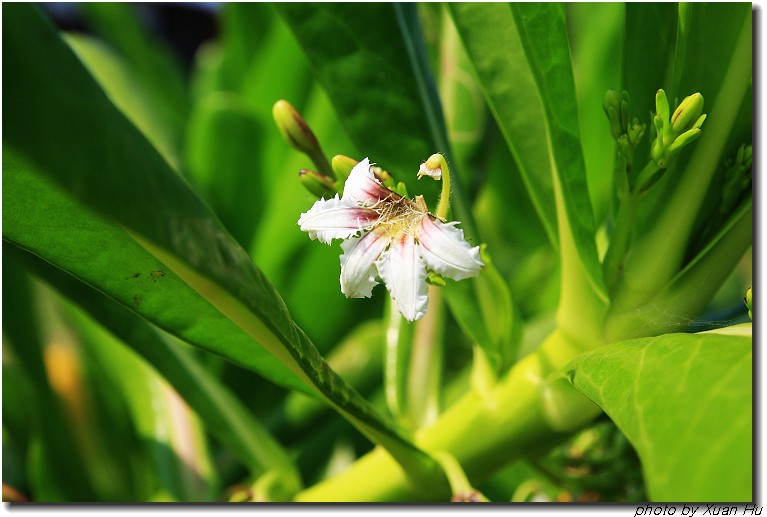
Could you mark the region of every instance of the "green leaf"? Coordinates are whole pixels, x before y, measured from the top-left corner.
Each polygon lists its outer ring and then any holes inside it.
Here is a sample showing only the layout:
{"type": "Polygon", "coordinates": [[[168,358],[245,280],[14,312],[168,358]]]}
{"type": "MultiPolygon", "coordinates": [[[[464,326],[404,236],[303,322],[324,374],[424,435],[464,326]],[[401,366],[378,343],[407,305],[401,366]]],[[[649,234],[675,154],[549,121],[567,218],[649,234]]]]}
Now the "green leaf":
{"type": "MultiPolygon", "coordinates": [[[[31,6],[18,4],[5,10],[3,43],[12,50],[6,63],[15,72],[4,88],[4,126],[7,134],[5,156],[12,150],[27,159],[15,161],[15,170],[2,176],[22,178],[25,171],[34,176],[40,174],[56,182],[69,194],[89,208],[112,218],[134,239],[221,312],[312,387],[367,436],[384,446],[416,481],[440,485],[446,481],[435,461],[407,440],[365,400],[329,368],[309,338],[294,323],[286,306],[263,274],[220,225],[214,215],[160,157],[138,131],[121,116],[48,23],[31,6]]],[[[219,351],[230,355],[248,355],[228,344],[219,351]]],[[[109,274],[109,267],[123,263],[112,256],[100,273],[109,274]]],[[[6,194],[6,198],[18,197],[29,203],[29,191],[6,194]]],[[[115,282],[126,281],[127,274],[109,278],[115,282]]],[[[46,218],[35,231],[45,230],[50,219],[46,218]]],[[[166,307],[171,313],[176,310],[177,302],[166,307]]],[[[119,253],[109,242],[107,248],[119,253]]]]}
{"type": "Polygon", "coordinates": [[[272,381],[292,389],[310,390],[299,378],[256,343],[244,332],[225,317],[158,260],[151,255],[119,228],[85,210],[64,195],[30,164],[17,158],[14,152],[6,148],[3,154],[3,213],[6,223],[3,236],[5,240],[44,259],[104,293],[127,308],[191,344],[225,357],[234,363],[257,372],[272,381]]]}
{"type": "Polygon", "coordinates": [[[96,31],[110,42],[119,53],[124,57],[139,80],[156,100],[152,103],[160,113],[159,118],[168,123],[173,129],[173,141],[176,146],[180,145],[181,132],[184,125],[189,107],[189,102],[180,65],[165,44],[150,34],[142,24],[137,11],[140,7],[135,5],[112,3],[89,3],[82,6],[86,18],[96,31]]]}
{"type": "Polygon", "coordinates": [[[556,211],[550,168],[543,107],[535,82],[529,67],[508,5],[497,3],[450,3],[449,7],[457,29],[472,63],[487,102],[510,150],[513,155],[539,217],[553,246],[558,247],[556,211]]]}
{"type": "MultiPolygon", "coordinates": [[[[565,216],[583,269],[595,293],[602,299],[606,299],[605,288],[596,248],[594,216],[590,201],[584,160],[579,135],[578,111],[563,9],[560,4],[512,4],[512,10],[524,51],[543,102],[549,145],[550,161],[560,188],[564,213],[559,216],[565,216]]],[[[570,281],[565,277],[564,282],[570,281]]]]}
{"type": "MultiPolygon", "coordinates": [[[[299,488],[300,482],[290,460],[281,447],[233,394],[202,366],[187,347],[155,329],[144,320],[100,293],[32,254],[9,247],[5,251],[6,255],[17,256],[26,266],[75,303],[112,334],[140,355],[166,379],[204,421],[209,432],[233,453],[235,457],[250,469],[252,475],[256,476],[273,469],[282,472],[286,491],[279,500],[284,500],[299,488]]],[[[108,351],[104,353],[124,354],[108,351]]],[[[319,404],[313,397],[312,403],[319,404]]]]}
{"type": "Polygon", "coordinates": [[[649,493],[653,501],[719,501],[744,502],[752,500],[752,359],[750,329],[749,325],[739,333],[672,334],[617,343],[575,359],[568,367],[569,379],[576,387],[604,409],[635,447],[641,459],[649,493]]]}
{"type": "Polygon", "coordinates": [[[485,256],[487,266],[479,277],[459,282],[448,281],[444,288],[446,301],[462,330],[484,351],[497,375],[509,368],[515,361],[520,340],[521,324],[516,308],[513,303],[508,286],[493,264],[485,256]]]}
{"type": "Polygon", "coordinates": [[[139,80],[130,64],[111,48],[95,38],[77,33],[71,33],[66,35],[66,40],[113,102],[147,138],[174,168],[178,168],[178,128],[172,126],[171,119],[165,117],[161,104],[162,100],[153,95],[144,83],[139,80]]]}

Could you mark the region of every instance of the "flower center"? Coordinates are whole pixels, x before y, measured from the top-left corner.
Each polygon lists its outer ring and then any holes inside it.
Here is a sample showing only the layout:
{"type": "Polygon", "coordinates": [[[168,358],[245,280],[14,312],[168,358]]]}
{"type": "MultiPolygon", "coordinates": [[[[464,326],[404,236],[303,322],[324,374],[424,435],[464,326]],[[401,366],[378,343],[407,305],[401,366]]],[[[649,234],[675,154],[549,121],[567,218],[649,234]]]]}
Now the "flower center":
{"type": "Polygon", "coordinates": [[[408,234],[414,231],[416,227],[428,214],[422,207],[406,198],[403,197],[398,199],[393,199],[389,198],[383,199],[370,208],[379,214],[379,218],[373,227],[377,228],[381,228],[385,229],[391,239],[400,234],[408,234]]]}

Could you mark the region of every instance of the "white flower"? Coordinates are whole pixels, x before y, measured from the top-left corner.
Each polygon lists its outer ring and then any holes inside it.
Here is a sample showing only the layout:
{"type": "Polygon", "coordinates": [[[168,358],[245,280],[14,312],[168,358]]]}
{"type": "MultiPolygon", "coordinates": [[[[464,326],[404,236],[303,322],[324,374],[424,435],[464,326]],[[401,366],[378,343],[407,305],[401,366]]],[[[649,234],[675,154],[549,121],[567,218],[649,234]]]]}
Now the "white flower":
{"type": "Polygon", "coordinates": [[[319,199],[308,212],[302,214],[298,221],[301,230],[309,233],[310,238],[329,244],[334,239],[344,239],[342,245],[340,285],[343,294],[351,298],[370,297],[374,286],[378,284],[376,273],[384,282],[402,315],[409,321],[420,319],[426,312],[428,300],[426,279],[427,269],[454,280],[477,276],[484,264],[479,255],[479,247],[471,247],[457,227],[458,222],[443,223],[427,211],[422,197],[412,201],[388,189],[378,181],[370,170],[370,162],[366,157],[353,168],[345,184],[343,198],[319,199]]]}

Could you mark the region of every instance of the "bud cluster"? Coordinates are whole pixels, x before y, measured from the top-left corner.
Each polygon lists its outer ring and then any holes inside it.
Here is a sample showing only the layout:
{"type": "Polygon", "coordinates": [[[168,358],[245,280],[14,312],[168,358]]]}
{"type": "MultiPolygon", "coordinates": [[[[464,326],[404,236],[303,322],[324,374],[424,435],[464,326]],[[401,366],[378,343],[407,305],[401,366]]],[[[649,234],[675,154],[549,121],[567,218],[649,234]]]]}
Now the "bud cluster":
{"type": "Polygon", "coordinates": [[[664,89],[659,89],[656,94],[656,114],[653,120],[656,132],[656,138],[651,147],[651,157],[660,168],[666,168],[681,149],[700,137],[702,125],[707,115],[703,113],[704,100],[702,95],[698,93],[688,96],[682,101],[671,116],[668,102],[664,89]]]}
{"type": "Polygon", "coordinates": [[[618,150],[624,158],[629,168],[633,165],[634,159],[634,150],[640,141],[644,134],[646,129],[646,124],[640,124],[637,117],[629,118],[629,114],[630,98],[628,92],[624,90],[619,97],[617,92],[613,90],[608,90],[604,99],[603,108],[608,118],[610,125],[611,134],[618,144],[618,150]]]}

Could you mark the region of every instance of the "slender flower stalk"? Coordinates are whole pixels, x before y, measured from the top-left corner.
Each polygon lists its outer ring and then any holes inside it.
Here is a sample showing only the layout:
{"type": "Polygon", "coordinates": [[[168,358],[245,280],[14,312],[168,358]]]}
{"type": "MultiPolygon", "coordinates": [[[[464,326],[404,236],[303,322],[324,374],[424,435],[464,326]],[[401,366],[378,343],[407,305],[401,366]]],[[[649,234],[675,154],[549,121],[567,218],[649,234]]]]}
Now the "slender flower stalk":
{"type": "MultiPolygon", "coordinates": [[[[447,206],[441,199],[437,216],[429,213],[422,195],[410,200],[385,187],[374,175],[369,159],[365,158],[354,167],[345,183],[342,196],[318,200],[311,209],[299,217],[298,226],[312,238],[328,244],[334,239],[343,239],[342,247],[340,284],[342,293],[349,297],[370,297],[379,277],[383,281],[403,316],[409,321],[420,319],[426,312],[428,301],[426,277],[429,270],[456,281],[478,275],[484,264],[479,255],[479,246],[471,247],[464,238],[462,230],[456,227],[459,222],[443,222],[441,212],[447,213],[447,206]]],[[[443,198],[447,197],[443,183],[443,198]]]]}

